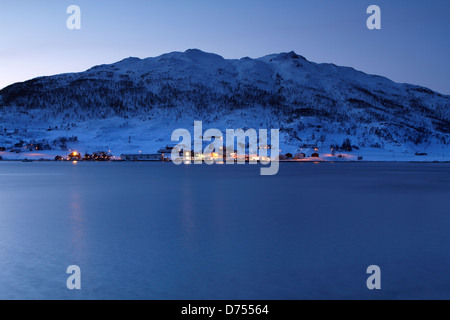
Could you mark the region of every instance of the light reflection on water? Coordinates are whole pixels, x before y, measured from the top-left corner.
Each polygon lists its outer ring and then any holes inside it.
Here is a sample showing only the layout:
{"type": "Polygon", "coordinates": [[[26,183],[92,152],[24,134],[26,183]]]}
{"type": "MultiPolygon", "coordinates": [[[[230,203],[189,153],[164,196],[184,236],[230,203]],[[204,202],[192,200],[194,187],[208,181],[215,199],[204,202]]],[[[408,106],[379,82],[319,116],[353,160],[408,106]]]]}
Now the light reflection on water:
{"type": "Polygon", "coordinates": [[[113,299],[291,299],[314,298],[414,298],[426,297],[450,298],[450,256],[450,205],[448,199],[450,188],[450,164],[350,163],[282,164],[278,176],[261,177],[256,166],[180,166],[164,163],[6,163],[0,163],[0,298],[113,299]],[[384,288],[375,295],[365,288],[365,269],[373,263],[382,267],[384,288]],[[65,289],[67,265],[78,264],[82,270],[82,289],[79,293],[65,289]]]}

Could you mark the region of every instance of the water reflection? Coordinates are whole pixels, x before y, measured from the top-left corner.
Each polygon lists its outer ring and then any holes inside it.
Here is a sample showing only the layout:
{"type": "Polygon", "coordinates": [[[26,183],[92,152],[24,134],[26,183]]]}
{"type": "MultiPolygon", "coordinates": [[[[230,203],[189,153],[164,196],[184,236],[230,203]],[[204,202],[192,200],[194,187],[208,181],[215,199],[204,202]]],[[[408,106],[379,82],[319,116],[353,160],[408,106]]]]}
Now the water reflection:
{"type": "MultiPolygon", "coordinates": [[[[69,202],[68,207],[70,237],[70,241],[69,263],[77,265],[81,267],[86,263],[87,249],[86,232],[87,224],[85,219],[86,211],[84,204],[84,198],[82,193],[85,188],[85,179],[75,167],[71,172],[71,177],[67,189],[69,202]]],[[[72,164],[76,166],[76,163],[72,164]]]]}
{"type": "Polygon", "coordinates": [[[184,230],[186,243],[191,247],[194,245],[196,228],[194,201],[194,194],[193,190],[192,181],[187,177],[185,176],[181,179],[183,180],[182,184],[180,197],[179,202],[181,211],[182,225],[184,230]]]}
{"type": "Polygon", "coordinates": [[[79,257],[85,248],[86,243],[85,236],[85,226],[84,215],[81,196],[77,187],[72,187],[71,190],[71,196],[70,194],[71,202],[69,208],[71,232],[71,241],[72,247],[77,254],[75,255],[79,257]]]}

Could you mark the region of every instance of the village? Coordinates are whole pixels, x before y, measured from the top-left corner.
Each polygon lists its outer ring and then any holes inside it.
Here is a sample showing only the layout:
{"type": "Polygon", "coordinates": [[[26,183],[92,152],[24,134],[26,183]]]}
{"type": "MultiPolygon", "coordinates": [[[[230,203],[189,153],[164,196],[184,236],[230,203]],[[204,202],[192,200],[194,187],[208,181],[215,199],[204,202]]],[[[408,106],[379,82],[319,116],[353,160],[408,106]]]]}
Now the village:
{"type": "Polygon", "coordinates": [[[240,154],[235,148],[229,149],[221,146],[219,150],[208,148],[204,141],[200,152],[194,152],[194,144],[186,151],[174,144],[168,144],[162,147],[156,152],[151,153],[139,151],[132,153],[113,154],[110,150],[85,151],[88,148],[78,148],[79,140],[77,136],[58,137],[53,139],[46,139],[23,141],[26,139],[13,139],[19,134],[27,133],[3,129],[0,133],[4,138],[0,143],[0,161],[21,161],[25,162],[40,161],[69,161],[73,162],[88,161],[102,162],[109,161],[134,161],[139,162],[144,161],[169,162],[173,161],[173,155],[177,155],[177,159],[187,163],[193,162],[198,163],[232,163],[236,162],[267,163],[273,160],[291,162],[297,162],[345,160],[362,160],[361,156],[355,157],[347,153],[358,148],[352,145],[348,139],[340,145],[334,145],[327,148],[313,144],[307,144],[299,145],[296,152],[283,153],[282,150],[274,150],[271,144],[260,145],[256,148],[250,148],[249,143],[240,145],[240,154]]]}
{"type": "MultiPolygon", "coordinates": [[[[273,151],[271,145],[266,145],[258,146],[258,150],[254,152],[248,148],[248,143],[244,149],[246,154],[240,155],[237,150],[230,150],[225,147],[220,147],[220,150],[214,150],[209,153],[189,151],[185,151],[175,145],[167,145],[161,148],[155,153],[147,153],[140,151],[133,153],[125,153],[118,156],[111,153],[111,150],[90,152],[83,153],[79,151],[67,148],[67,142],[77,142],[77,137],[66,138],[50,143],[46,140],[25,142],[21,141],[7,147],[0,145],[0,160],[14,160],[26,162],[39,161],[69,161],[73,162],[88,161],[104,162],[107,161],[125,161],[146,162],[150,161],[163,162],[171,162],[174,153],[184,162],[228,163],[239,162],[271,162],[270,157],[273,151]],[[57,154],[55,157],[45,156],[36,152],[54,150],[55,144],[66,154],[57,154]],[[259,156],[262,152],[265,156],[259,156]],[[13,158],[11,155],[17,155],[13,158]]],[[[280,149],[274,160],[282,161],[324,161],[321,156],[319,146],[306,144],[299,146],[300,152],[283,154],[280,149]]],[[[322,155],[329,158],[345,159],[350,156],[347,154],[340,154],[339,151],[351,151],[351,146],[346,149],[341,146],[331,146],[330,150],[322,155]]],[[[362,157],[358,157],[357,160],[362,160],[362,157]]]]}
{"type": "MultiPolygon", "coordinates": [[[[235,144],[234,149],[221,146],[211,150],[209,141],[201,141],[200,153],[195,151],[194,142],[191,142],[191,146],[185,151],[177,144],[167,144],[161,147],[155,152],[147,152],[139,151],[132,153],[125,153],[115,154],[110,150],[98,150],[94,151],[82,146],[77,136],[62,136],[49,139],[33,139],[26,141],[26,130],[22,132],[17,129],[12,130],[2,128],[0,132],[0,161],[21,161],[25,162],[40,161],[69,161],[73,162],[86,161],[104,162],[109,161],[142,161],[171,162],[176,154],[177,159],[187,163],[193,162],[198,163],[232,163],[236,162],[267,163],[273,160],[291,162],[308,162],[348,160],[354,161],[363,160],[362,156],[355,156],[348,153],[360,149],[354,145],[346,138],[341,145],[332,145],[328,148],[321,145],[306,143],[297,146],[296,152],[282,152],[282,150],[275,150],[271,144],[265,144],[250,146],[249,142],[235,144]]],[[[47,131],[54,129],[50,127],[47,131]]]]}
{"type": "Polygon", "coordinates": [[[265,141],[266,145],[249,146],[249,142],[235,144],[234,148],[228,148],[219,143],[212,152],[209,141],[204,141],[198,149],[203,151],[197,152],[193,142],[186,152],[168,140],[161,139],[150,144],[135,143],[127,137],[126,142],[118,145],[107,142],[103,143],[94,143],[87,141],[82,132],[72,132],[77,134],[67,135],[71,126],[48,127],[49,134],[44,135],[24,129],[7,128],[0,126],[0,161],[21,161],[25,162],[42,161],[56,161],[63,162],[67,161],[104,162],[112,161],[161,162],[170,162],[174,159],[180,160],[185,163],[193,162],[198,163],[211,163],[256,162],[267,163],[271,161],[290,162],[375,161],[448,161],[444,153],[431,153],[423,148],[396,150],[386,150],[364,146],[360,147],[352,142],[349,138],[343,137],[335,140],[343,142],[328,145],[319,139],[308,139],[303,142],[299,140],[297,145],[281,145],[279,149],[270,145],[271,141],[265,141]],[[240,156],[236,149],[240,149],[240,153],[245,155],[240,156]],[[171,155],[176,154],[176,159],[171,155]],[[178,148],[173,154],[174,148],[178,148]],[[273,155],[272,159],[268,158],[273,155]]]}

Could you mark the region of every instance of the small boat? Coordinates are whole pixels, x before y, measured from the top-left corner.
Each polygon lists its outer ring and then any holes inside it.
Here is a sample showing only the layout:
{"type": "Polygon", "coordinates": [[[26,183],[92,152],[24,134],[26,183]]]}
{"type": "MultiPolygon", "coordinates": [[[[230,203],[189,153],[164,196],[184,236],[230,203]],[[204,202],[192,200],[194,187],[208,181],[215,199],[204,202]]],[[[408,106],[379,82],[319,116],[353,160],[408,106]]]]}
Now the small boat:
{"type": "Polygon", "coordinates": [[[24,159],[24,160],[21,161],[23,162],[27,162],[25,163],[32,162],[34,161],[28,159],[24,159]]]}

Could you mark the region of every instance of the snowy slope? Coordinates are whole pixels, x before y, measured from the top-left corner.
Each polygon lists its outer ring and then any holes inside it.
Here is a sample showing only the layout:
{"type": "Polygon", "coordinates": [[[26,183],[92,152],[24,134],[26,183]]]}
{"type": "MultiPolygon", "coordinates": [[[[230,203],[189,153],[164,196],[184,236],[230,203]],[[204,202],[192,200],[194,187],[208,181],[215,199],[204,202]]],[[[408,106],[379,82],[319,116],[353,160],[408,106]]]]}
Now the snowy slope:
{"type": "Polygon", "coordinates": [[[97,66],[81,73],[44,77],[12,85],[0,91],[0,145],[9,148],[20,141],[28,143],[32,140],[47,140],[56,154],[61,150],[59,138],[76,136],[79,142],[68,143],[68,148],[88,152],[110,149],[115,154],[126,152],[154,152],[169,142],[172,131],[177,128],[192,129],[194,120],[203,120],[205,130],[209,128],[281,128],[281,152],[298,152],[306,145],[317,145],[323,153],[330,153],[330,145],[341,145],[344,139],[349,138],[360,154],[377,159],[393,152],[413,156],[416,151],[443,156],[449,155],[450,127],[450,97],[419,86],[395,83],[386,78],[366,74],[347,67],[314,63],[293,52],[269,55],[258,59],[227,60],[217,55],[194,49],[183,52],[175,52],[148,59],[129,58],[111,65],[97,66]]]}

